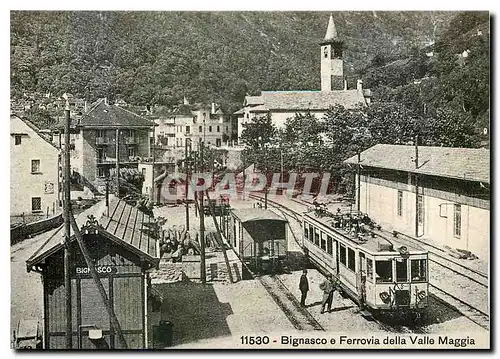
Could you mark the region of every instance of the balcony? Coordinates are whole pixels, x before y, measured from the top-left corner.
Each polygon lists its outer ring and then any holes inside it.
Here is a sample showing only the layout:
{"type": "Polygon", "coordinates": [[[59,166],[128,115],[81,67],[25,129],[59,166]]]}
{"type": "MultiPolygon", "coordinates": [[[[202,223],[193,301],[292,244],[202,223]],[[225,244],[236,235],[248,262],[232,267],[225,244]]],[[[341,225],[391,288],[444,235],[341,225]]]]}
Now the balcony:
{"type": "Polygon", "coordinates": [[[125,144],[128,145],[135,145],[139,144],[139,140],[137,138],[133,137],[126,137],[125,140],[125,144]]]}
{"type": "Polygon", "coordinates": [[[102,157],[96,157],[96,163],[99,164],[111,164],[116,163],[116,158],[102,157]]]}
{"type": "Polygon", "coordinates": [[[111,139],[106,137],[96,137],[96,145],[107,145],[111,144],[111,139]]]}

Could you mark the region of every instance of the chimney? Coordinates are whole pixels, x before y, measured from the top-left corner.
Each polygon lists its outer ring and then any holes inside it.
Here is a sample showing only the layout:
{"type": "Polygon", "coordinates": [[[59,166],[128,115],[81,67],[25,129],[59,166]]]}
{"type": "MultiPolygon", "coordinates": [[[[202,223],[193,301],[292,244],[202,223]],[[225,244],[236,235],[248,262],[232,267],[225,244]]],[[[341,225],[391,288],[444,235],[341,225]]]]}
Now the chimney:
{"type": "Polygon", "coordinates": [[[212,102],[211,107],[211,114],[215,114],[215,103],[212,102]]]}
{"type": "Polygon", "coordinates": [[[344,79],[344,90],[345,92],[348,88],[348,86],[347,79],[344,79]]]}
{"type": "Polygon", "coordinates": [[[361,89],[361,91],[363,90],[363,86],[362,88],[363,81],[360,79],[358,79],[357,82],[357,90],[360,91],[361,89]]]}

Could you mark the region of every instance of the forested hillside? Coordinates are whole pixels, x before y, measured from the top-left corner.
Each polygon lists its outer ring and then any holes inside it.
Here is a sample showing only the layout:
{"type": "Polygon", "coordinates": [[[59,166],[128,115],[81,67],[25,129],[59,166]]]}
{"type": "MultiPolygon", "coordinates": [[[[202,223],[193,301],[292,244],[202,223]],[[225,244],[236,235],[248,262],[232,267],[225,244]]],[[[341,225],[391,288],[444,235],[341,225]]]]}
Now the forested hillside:
{"type": "MultiPolygon", "coordinates": [[[[195,102],[219,102],[229,111],[239,107],[246,93],[253,94],[266,89],[280,90],[319,89],[319,43],[325,34],[329,13],[311,12],[106,12],[11,12],[11,90],[14,98],[26,93],[38,92],[59,95],[66,92],[91,99],[106,96],[112,100],[118,97],[137,105],[157,104],[172,105],[179,103],[184,96],[195,102]]],[[[370,72],[374,65],[385,65],[386,61],[409,57],[413,51],[438,38],[456,14],[448,12],[333,12],[334,18],[339,34],[345,41],[345,69],[353,85],[356,77],[370,72]]]]}

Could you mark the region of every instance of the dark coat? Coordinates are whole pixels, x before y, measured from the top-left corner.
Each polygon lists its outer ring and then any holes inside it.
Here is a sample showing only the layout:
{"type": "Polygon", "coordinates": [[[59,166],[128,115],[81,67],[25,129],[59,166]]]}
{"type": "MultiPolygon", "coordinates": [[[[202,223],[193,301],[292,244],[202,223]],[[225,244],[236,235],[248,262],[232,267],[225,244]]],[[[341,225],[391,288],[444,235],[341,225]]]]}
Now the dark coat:
{"type": "Polygon", "coordinates": [[[303,292],[305,292],[309,290],[309,286],[308,281],[306,274],[302,274],[301,279],[300,277],[299,289],[303,292]]]}

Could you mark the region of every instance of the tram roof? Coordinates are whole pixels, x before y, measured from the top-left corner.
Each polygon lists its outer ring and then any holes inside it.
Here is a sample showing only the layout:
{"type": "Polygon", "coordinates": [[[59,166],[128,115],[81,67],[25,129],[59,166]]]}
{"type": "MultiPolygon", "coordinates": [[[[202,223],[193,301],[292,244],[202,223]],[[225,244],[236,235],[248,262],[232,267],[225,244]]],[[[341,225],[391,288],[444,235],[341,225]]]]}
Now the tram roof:
{"type": "Polygon", "coordinates": [[[277,221],[288,222],[285,218],[268,209],[252,208],[245,209],[236,209],[232,210],[232,214],[236,217],[243,223],[256,221],[267,220],[273,220],[277,221]]]}
{"type": "Polygon", "coordinates": [[[409,243],[400,237],[394,237],[392,233],[383,229],[379,230],[375,228],[369,230],[376,235],[374,238],[370,236],[365,236],[366,240],[362,241],[347,233],[347,232],[332,226],[332,218],[326,217],[316,217],[306,213],[303,215],[313,220],[319,222],[327,227],[332,231],[344,238],[346,242],[350,242],[372,253],[377,253],[384,252],[388,253],[393,252],[398,252],[398,248],[403,246],[407,248],[410,253],[415,252],[426,252],[421,246],[409,243]],[[392,250],[386,249],[388,244],[392,244],[392,250]]]}
{"type": "MultiPolygon", "coordinates": [[[[116,244],[128,250],[145,259],[154,265],[158,258],[156,240],[153,228],[155,219],[115,196],[110,194],[109,199],[109,211],[106,205],[106,201],[103,200],[76,216],[75,221],[81,230],[85,227],[92,226],[107,238],[116,244]]],[[[63,226],[45,233],[47,238],[36,252],[26,261],[28,268],[41,262],[59,250],[63,249],[64,235],[63,226]]],[[[70,234],[74,241],[74,232],[72,228],[70,234]]]]}

